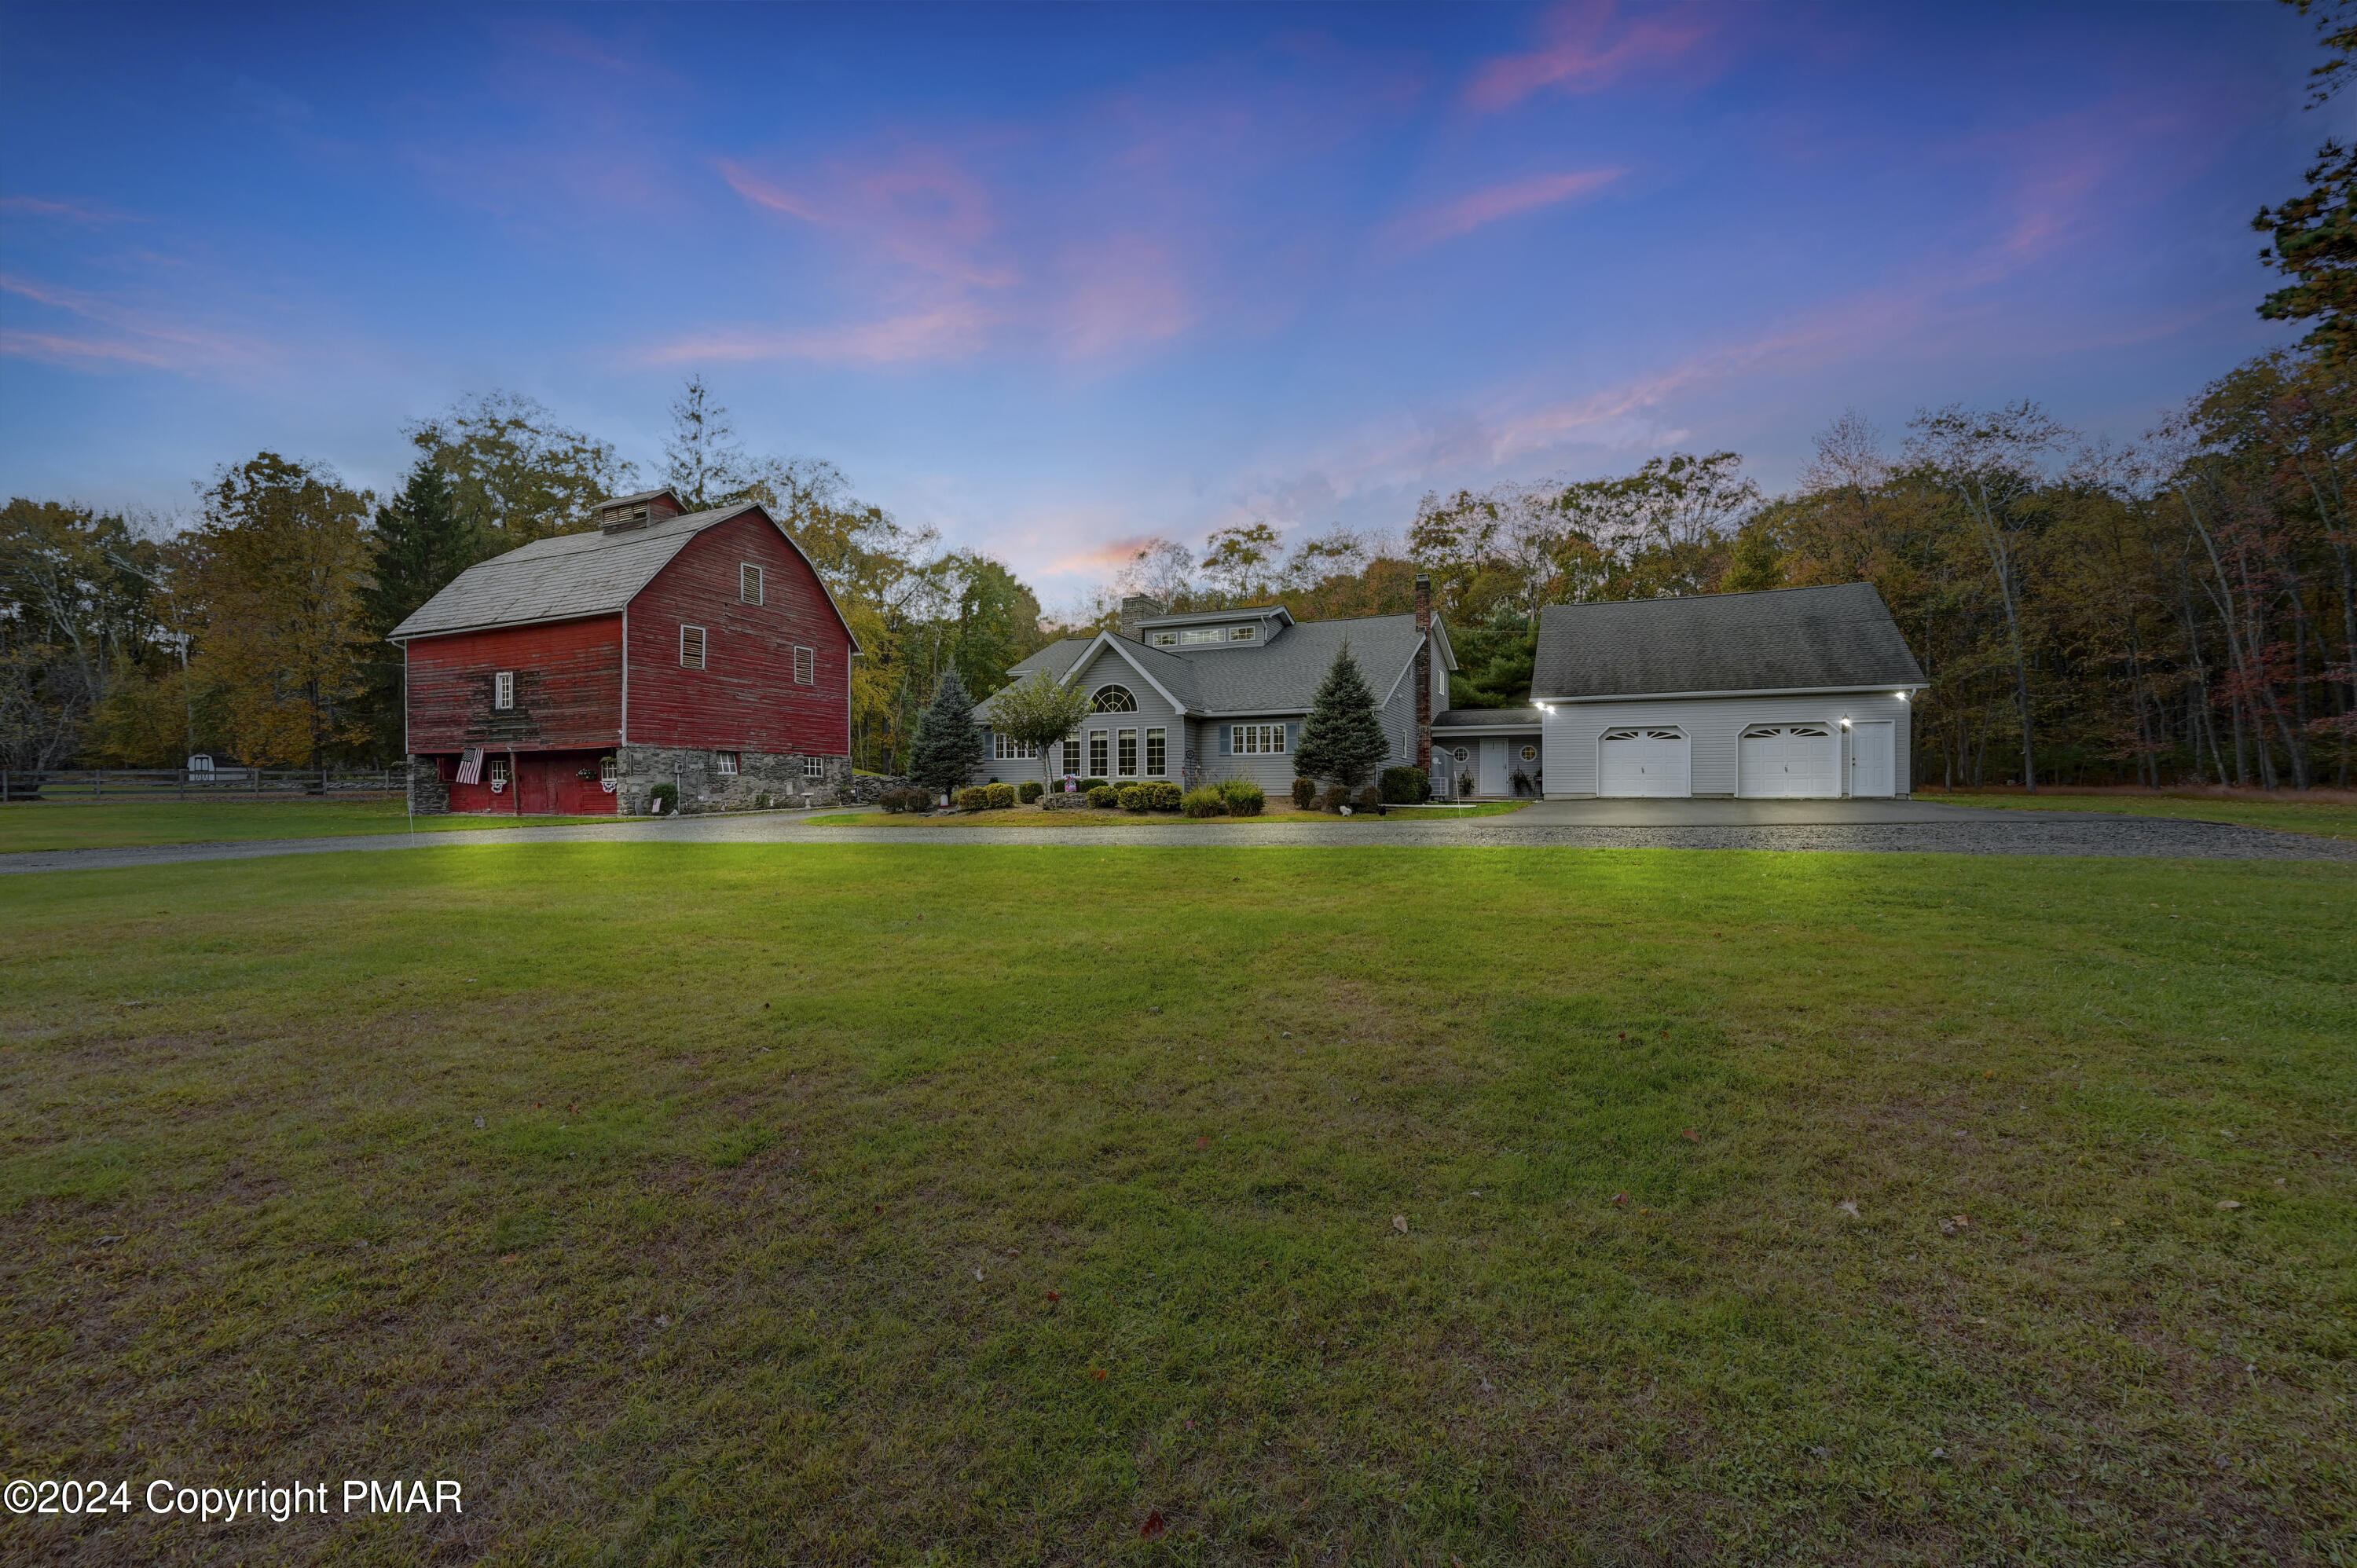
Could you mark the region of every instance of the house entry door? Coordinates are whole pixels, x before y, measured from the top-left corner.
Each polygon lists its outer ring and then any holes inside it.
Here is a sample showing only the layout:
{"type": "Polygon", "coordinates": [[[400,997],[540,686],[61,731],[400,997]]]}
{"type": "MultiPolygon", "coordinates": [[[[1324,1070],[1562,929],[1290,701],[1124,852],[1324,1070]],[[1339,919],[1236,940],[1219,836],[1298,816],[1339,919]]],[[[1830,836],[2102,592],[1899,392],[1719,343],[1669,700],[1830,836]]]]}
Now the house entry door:
{"type": "Polygon", "coordinates": [[[1487,737],[1480,741],[1480,792],[1486,796],[1505,796],[1511,792],[1508,765],[1508,745],[1503,737],[1487,737]]]}
{"type": "Polygon", "coordinates": [[[1856,723],[1851,729],[1851,795],[1864,798],[1890,798],[1895,792],[1894,725],[1889,721],[1867,721],[1856,723]]]}

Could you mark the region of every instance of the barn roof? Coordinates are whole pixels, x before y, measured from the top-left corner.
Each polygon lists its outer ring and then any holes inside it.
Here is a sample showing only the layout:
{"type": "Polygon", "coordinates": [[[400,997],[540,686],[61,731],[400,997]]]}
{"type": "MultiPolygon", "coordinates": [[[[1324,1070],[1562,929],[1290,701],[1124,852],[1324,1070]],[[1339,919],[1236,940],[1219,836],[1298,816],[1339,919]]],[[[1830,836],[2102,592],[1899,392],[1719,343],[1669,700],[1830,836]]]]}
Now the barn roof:
{"type": "MultiPolygon", "coordinates": [[[[740,502],[613,531],[559,535],[536,541],[468,568],[391,632],[388,640],[563,620],[620,612],[695,536],[715,526],[751,513],[777,526],[759,504],[740,502]]],[[[781,527],[780,533],[800,553],[802,549],[781,527]]]]}
{"type": "Polygon", "coordinates": [[[1532,694],[1538,703],[1650,694],[1921,687],[1924,675],[1877,590],[1867,583],[1738,594],[1545,607],[1541,614],[1532,694]]]}

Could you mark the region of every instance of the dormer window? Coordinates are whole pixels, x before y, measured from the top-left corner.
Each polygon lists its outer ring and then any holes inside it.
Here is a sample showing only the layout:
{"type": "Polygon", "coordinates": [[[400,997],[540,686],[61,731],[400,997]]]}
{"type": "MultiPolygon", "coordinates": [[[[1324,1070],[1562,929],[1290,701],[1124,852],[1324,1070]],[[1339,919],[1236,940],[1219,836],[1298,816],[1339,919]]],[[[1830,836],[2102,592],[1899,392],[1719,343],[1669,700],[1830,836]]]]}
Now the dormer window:
{"type": "Polygon", "coordinates": [[[1168,631],[1157,631],[1152,636],[1152,646],[1168,648],[1177,646],[1179,639],[1177,632],[1168,631]]]}
{"type": "Polygon", "coordinates": [[[1252,641],[1256,638],[1257,627],[1248,624],[1235,627],[1231,629],[1230,634],[1232,640],[1239,642],[1252,641]]]}
{"type": "Polygon", "coordinates": [[[1181,643],[1187,645],[1214,644],[1224,640],[1224,629],[1218,628],[1186,628],[1180,635],[1181,643]]]}

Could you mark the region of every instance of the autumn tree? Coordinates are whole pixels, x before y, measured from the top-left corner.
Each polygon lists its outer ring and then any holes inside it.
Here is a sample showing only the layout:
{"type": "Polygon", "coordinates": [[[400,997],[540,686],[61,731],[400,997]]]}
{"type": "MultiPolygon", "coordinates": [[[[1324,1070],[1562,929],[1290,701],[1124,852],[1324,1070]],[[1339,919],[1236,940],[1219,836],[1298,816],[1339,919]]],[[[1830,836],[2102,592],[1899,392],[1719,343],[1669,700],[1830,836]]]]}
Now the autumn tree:
{"type": "Polygon", "coordinates": [[[488,558],[545,536],[584,531],[593,525],[593,507],[637,484],[636,469],[619,458],[611,444],[559,424],[546,407],[521,394],[497,391],[463,400],[443,413],[406,425],[404,433],[416,451],[448,474],[457,513],[477,534],[481,553],[488,558]]]}
{"type": "Polygon", "coordinates": [[[251,763],[324,767],[331,755],[367,738],[359,706],[362,693],[359,644],[368,632],[360,597],[368,577],[367,495],[346,487],[330,469],[264,452],[241,466],[222,468],[200,491],[203,517],[188,542],[191,593],[201,607],[195,667],[226,693],[223,720],[229,748],[251,763]]]}

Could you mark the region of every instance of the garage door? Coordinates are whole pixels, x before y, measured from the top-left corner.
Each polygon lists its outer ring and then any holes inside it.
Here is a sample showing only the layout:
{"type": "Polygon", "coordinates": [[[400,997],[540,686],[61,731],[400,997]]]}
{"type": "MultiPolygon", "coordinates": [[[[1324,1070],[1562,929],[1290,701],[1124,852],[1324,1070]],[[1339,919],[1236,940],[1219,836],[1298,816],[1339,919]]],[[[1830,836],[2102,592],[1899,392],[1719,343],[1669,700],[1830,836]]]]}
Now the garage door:
{"type": "Polygon", "coordinates": [[[1689,794],[1688,771],[1689,750],[1687,737],[1679,729],[1645,727],[1609,730],[1601,738],[1599,794],[1608,797],[1684,797],[1689,794]]]}
{"type": "Polygon", "coordinates": [[[1841,792],[1838,787],[1838,737],[1830,725],[1760,725],[1747,728],[1738,740],[1738,795],[1748,798],[1837,798],[1841,792]]]}

